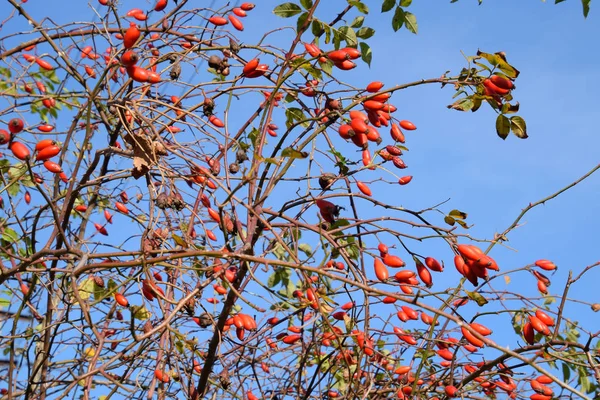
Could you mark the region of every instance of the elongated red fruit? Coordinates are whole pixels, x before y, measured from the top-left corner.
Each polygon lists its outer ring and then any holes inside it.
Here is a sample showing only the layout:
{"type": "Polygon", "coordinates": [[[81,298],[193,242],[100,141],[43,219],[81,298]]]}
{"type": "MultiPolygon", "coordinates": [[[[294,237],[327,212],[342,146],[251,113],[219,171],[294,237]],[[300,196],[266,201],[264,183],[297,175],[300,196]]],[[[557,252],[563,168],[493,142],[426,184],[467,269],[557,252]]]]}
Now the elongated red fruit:
{"type": "Polygon", "coordinates": [[[30,156],[30,150],[23,143],[14,141],[10,146],[11,151],[15,157],[21,160],[25,160],[29,158],[30,156]]]}
{"type": "Polygon", "coordinates": [[[418,259],[415,259],[417,270],[419,277],[424,284],[428,287],[430,287],[433,285],[431,273],[429,271],[418,259]]]}
{"type": "Polygon", "coordinates": [[[488,79],[498,87],[502,89],[505,89],[509,90],[514,88],[514,85],[512,81],[505,77],[496,75],[493,75],[488,79]]]}
{"type": "Polygon", "coordinates": [[[230,14],[228,17],[229,20],[236,30],[241,31],[245,30],[244,29],[244,26],[242,22],[235,16],[230,14]]]}
{"type": "Polygon", "coordinates": [[[557,268],[555,264],[552,261],[544,259],[540,259],[535,262],[535,265],[544,270],[549,271],[555,270],[557,268]]]}
{"type": "Polygon", "coordinates": [[[214,16],[210,18],[209,17],[209,22],[217,26],[223,26],[227,24],[229,24],[228,23],[227,19],[221,16],[214,16]]]}
{"type": "Polygon", "coordinates": [[[55,145],[50,145],[48,146],[43,148],[37,152],[36,156],[36,160],[40,161],[44,161],[49,159],[50,158],[55,156],[60,153],[61,149],[59,146],[55,145]]]}
{"type": "Polygon", "coordinates": [[[387,268],[383,262],[379,258],[375,258],[374,261],[374,271],[377,278],[381,281],[386,281],[389,277],[389,272],[387,268]]]}
{"type": "Polygon", "coordinates": [[[126,307],[129,305],[128,301],[124,295],[120,293],[115,293],[114,297],[116,302],[120,305],[124,307],[126,307]]]}
{"type": "Polygon", "coordinates": [[[411,122],[407,120],[403,120],[399,122],[400,126],[401,127],[406,130],[416,130],[416,126],[411,122]]]}
{"type": "Polygon", "coordinates": [[[437,272],[441,272],[443,271],[443,267],[435,258],[431,257],[426,257],[425,260],[425,265],[431,270],[437,272]]]}
{"type": "Polygon", "coordinates": [[[400,185],[405,185],[411,182],[411,181],[413,177],[411,176],[404,176],[398,179],[400,180],[398,181],[400,185]]]}
{"type": "Polygon", "coordinates": [[[123,40],[124,47],[128,49],[133,47],[139,38],[141,33],[140,32],[137,26],[134,22],[131,22],[129,27],[125,33],[123,40]]]}
{"type": "Polygon", "coordinates": [[[378,92],[384,85],[384,83],[379,81],[375,81],[370,83],[369,83],[366,88],[367,92],[374,93],[378,92]]]}
{"type": "Polygon", "coordinates": [[[523,336],[525,340],[526,340],[528,344],[533,345],[535,342],[535,333],[533,328],[530,322],[526,322],[528,323],[525,323],[522,329],[523,336]]]}
{"type": "Polygon", "coordinates": [[[367,196],[372,196],[372,192],[370,188],[364,183],[360,181],[357,181],[356,183],[358,188],[361,192],[367,196]]]}
{"type": "Polygon", "coordinates": [[[555,320],[543,311],[539,309],[537,309],[535,313],[536,317],[542,321],[542,322],[548,326],[554,326],[555,324],[555,320]]]}
{"type": "Polygon", "coordinates": [[[282,341],[286,344],[293,344],[299,341],[302,337],[300,334],[296,334],[292,335],[288,335],[285,337],[284,337],[282,341]]]}

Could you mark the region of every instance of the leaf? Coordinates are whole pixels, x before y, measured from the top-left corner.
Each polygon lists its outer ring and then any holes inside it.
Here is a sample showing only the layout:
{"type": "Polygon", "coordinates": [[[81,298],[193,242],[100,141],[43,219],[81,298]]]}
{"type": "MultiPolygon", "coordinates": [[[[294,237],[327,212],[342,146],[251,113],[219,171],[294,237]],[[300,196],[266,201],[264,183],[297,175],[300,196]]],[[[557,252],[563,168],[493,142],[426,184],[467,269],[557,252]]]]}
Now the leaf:
{"type": "Polygon", "coordinates": [[[151,314],[145,307],[146,306],[132,306],[133,315],[134,319],[142,320],[146,320],[150,318],[151,314]]]}
{"type": "Polygon", "coordinates": [[[468,215],[468,214],[459,210],[455,209],[449,212],[449,215],[455,218],[462,219],[466,219],[468,215]]]}
{"type": "Polygon", "coordinates": [[[2,234],[2,239],[5,240],[10,243],[17,243],[19,238],[19,235],[13,229],[9,228],[4,228],[4,230],[2,234]]]}
{"type": "Polygon", "coordinates": [[[525,120],[521,117],[517,116],[514,116],[510,118],[510,126],[513,133],[518,137],[522,139],[526,139],[528,137],[527,132],[525,120]]]}
{"type": "Polygon", "coordinates": [[[188,248],[188,243],[180,236],[174,233],[172,233],[172,237],[175,243],[183,248],[188,248]]]}
{"type": "Polygon", "coordinates": [[[353,6],[356,7],[359,12],[363,14],[367,14],[369,13],[369,9],[367,5],[362,2],[358,0],[348,0],[348,4],[353,6]]]}
{"type": "Polygon", "coordinates": [[[364,16],[357,16],[350,25],[351,27],[356,28],[361,28],[364,22],[364,16]]]}
{"type": "Polygon", "coordinates": [[[498,136],[505,140],[509,133],[511,128],[511,124],[509,119],[505,116],[501,114],[497,116],[496,123],[496,129],[498,136]]]}
{"type": "Polygon", "coordinates": [[[362,27],[364,28],[360,28],[356,33],[356,36],[359,38],[364,39],[368,39],[374,35],[375,34],[375,30],[373,28],[367,27],[362,27]]]}
{"type": "Polygon", "coordinates": [[[322,80],[322,71],[314,67],[310,64],[308,63],[304,63],[301,67],[305,70],[312,76],[319,81],[322,80]]]}
{"type": "Polygon", "coordinates": [[[348,47],[356,47],[358,46],[358,42],[357,38],[356,33],[351,27],[347,26],[343,26],[338,29],[341,35],[341,38],[346,42],[348,47]]]}
{"type": "Polygon", "coordinates": [[[464,221],[457,219],[456,222],[457,223],[463,228],[465,229],[469,229],[469,227],[464,221]]]}
{"type": "Polygon", "coordinates": [[[417,20],[415,15],[407,11],[405,13],[405,27],[411,32],[415,34],[417,34],[418,30],[417,20]]]}
{"type": "Polygon", "coordinates": [[[298,249],[304,253],[309,257],[313,254],[311,246],[305,243],[302,243],[298,245],[298,249]]]}
{"type": "Polygon", "coordinates": [[[85,300],[89,299],[91,295],[94,291],[95,286],[95,282],[93,278],[88,277],[81,282],[79,283],[78,287],[79,295],[81,299],[85,300]]]}
{"type": "Polygon", "coordinates": [[[456,220],[450,216],[445,216],[444,219],[445,223],[446,223],[451,226],[454,226],[456,222],[456,220]]]}
{"type": "Polygon", "coordinates": [[[300,0],[300,4],[307,10],[311,9],[313,5],[313,1],[311,0],[300,0]]]}
{"type": "Polygon", "coordinates": [[[312,32],[314,36],[319,36],[322,32],[324,30],[322,22],[316,19],[313,19],[311,26],[311,32],[312,32]]]}
{"type": "Polygon", "coordinates": [[[292,107],[293,108],[288,108],[285,113],[286,115],[286,125],[288,129],[293,126],[296,122],[301,122],[302,127],[303,126],[307,126],[308,122],[306,121],[306,117],[301,109],[292,107]]]}
{"type": "Polygon", "coordinates": [[[460,111],[468,111],[473,109],[475,105],[472,99],[468,97],[466,97],[458,100],[454,103],[448,106],[448,108],[460,111]]]}
{"type": "Polygon", "coordinates": [[[502,105],[501,112],[504,114],[510,114],[515,113],[519,111],[519,104],[517,101],[517,103],[513,105],[510,103],[505,103],[502,105]]]}
{"type": "Polygon", "coordinates": [[[294,149],[290,147],[287,147],[282,151],[281,156],[283,157],[299,159],[303,159],[308,157],[308,153],[304,151],[299,151],[294,149]]]}
{"type": "Polygon", "coordinates": [[[587,18],[590,8],[590,4],[591,0],[581,0],[582,2],[583,12],[584,18],[587,18]]]}
{"type": "Polygon", "coordinates": [[[133,147],[133,163],[132,176],[137,179],[144,175],[149,171],[151,166],[157,164],[158,160],[158,157],[155,151],[156,145],[159,142],[154,142],[146,135],[130,133],[123,137],[125,141],[133,147]]]}
{"type": "Polygon", "coordinates": [[[483,58],[487,61],[492,65],[497,67],[509,77],[513,79],[518,77],[520,72],[515,68],[507,63],[503,53],[499,53],[491,54],[483,52],[478,50],[477,55],[483,58]]]}
{"type": "Polygon", "coordinates": [[[481,307],[488,303],[487,299],[479,293],[474,291],[473,292],[466,290],[465,291],[469,298],[473,300],[481,307]]]}
{"type": "Polygon", "coordinates": [[[329,75],[333,74],[332,73],[333,65],[334,65],[332,61],[328,59],[323,63],[319,63],[322,70],[324,72],[329,75]]]}
{"type": "Polygon", "coordinates": [[[372,52],[370,46],[366,43],[361,41],[360,45],[361,53],[361,57],[364,62],[368,65],[370,66],[372,59],[372,52]]]}
{"type": "Polygon", "coordinates": [[[569,381],[571,376],[571,372],[568,364],[563,362],[562,365],[562,369],[564,383],[569,381]]]}
{"type": "Polygon", "coordinates": [[[296,23],[297,28],[297,32],[301,32],[303,29],[308,18],[309,14],[306,12],[304,13],[298,17],[298,19],[296,23]]]}
{"type": "Polygon", "coordinates": [[[396,4],[396,1],[394,0],[384,0],[382,4],[381,12],[387,12],[391,10],[396,4]]]}
{"type": "Polygon", "coordinates": [[[412,4],[412,0],[401,0],[400,5],[400,6],[405,7],[407,7],[411,5],[412,4]]]}
{"type": "Polygon", "coordinates": [[[0,309],[8,308],[11,304],[10,300],[9,300],[5,298],[0,298],[0,309]]]}
{"type": "Polygon", "coordinates": [[[395,13],[392,19],[392,27],[394,31],[398,31],[403,25],[405,21],[405,14],[404,10],[400,7],[396,7],[395,13]]]}
{"type": "Polygon", "coordinates": [[[278,285],[281,281],[281,275],[279,272],[279,270],[277,270],[272,274],[270,275],[267,281],[267,285],[269,288],[273,288],[278,285]]]}
{"type": "Polygon", "coordinates": [[[277,5],[273,11],[274,14],[280,17],[285,18],[289,18],[294,16],[302,12],[302,9],[297,5],[293,3],[285,3],[283,4],[277,5]]]}
{"type": "Polygon", "coordinates": [[[507,284],[510,284],[511,280],[510,276],[506,275],[504,276],[505,284],[509,285],[507,284]]]}

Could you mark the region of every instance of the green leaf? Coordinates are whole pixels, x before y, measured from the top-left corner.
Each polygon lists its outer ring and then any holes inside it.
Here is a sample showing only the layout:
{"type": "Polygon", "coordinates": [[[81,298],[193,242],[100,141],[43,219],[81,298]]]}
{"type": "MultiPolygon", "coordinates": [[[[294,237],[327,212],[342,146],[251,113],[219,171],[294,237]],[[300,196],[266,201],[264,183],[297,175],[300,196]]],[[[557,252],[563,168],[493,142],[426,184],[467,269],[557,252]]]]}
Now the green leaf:
{"type": "Polygon", "coordinates": [[[349,4],[357,8],[357,10],[363,14],[367,14],[369,13],[369,9],[367,5],[362,2],[358,0],[348,0],[348,4],[349,4]]]}
{"type": "Polygon", "coordinates": [[[581,0],[582,2],[583,12],[584,18],[587,18],[590,8],[590,4],[591,0],[581,0]]]}
{"type": "Polygon", "coordinates": [[[488,300],[483,296],[479,293],[474,291],[473,292],[466,290],[465,291],[469,298],[473,300],[481,307],[488,303],[488,300]]]}
{"type": "Polygon", "coordinates": [[[305,243],[302,243],[298,245],[298,249],[304,253],[309,257],[313,254],[311,246],[305,243]]]}
{"type": "Polygon", "coordinates": [[[311,9],[313,5],[313,1],[311,0],[300,0],[300,4],[307,10],[311,9]]]}
{"type": "Polygon", "coordinates": [[[248,138],[254,147],[255,147],[260,133],[257,128],[252,128],[251,132],[248,134],[248,138]]]}
{"type": "Polygon", "coordinates": [[[183,248],[188,248],[188,244],[181,236],[177,235],[174,233],[172,233],[172,237],[175,243],[183,248]]]}
{"type": "Polygon", "coordinates": [[[270,275],[267,281],[267,285],[269,288],[273,288],[278,285],[281,281],[281,276],[280,269],[279,269],[274,272],[274,273],[270,275]]]}
{"type": "Polygon", "coordinates": [[[382,4],[381,12],[387,12],[391,10],[396,4],[396,1],[394,0],[384,0],[382,4]]]}
{"type": "Polygon", "coordinates": [[[302,30],[308,18],[308,15],[310,15],[306,12],[299,16],[296,24],[297,26],[297,32],[303,31],[302,30]]]}
{"type": "Polygon", "coordinates": [[[375,30],[373,28],[367,27],[363,27],[356,32],[356,36],[359,38],[363,39],[367,39],[371,37],[375,34],[375,30]]]}
{"type": "Polygon", "coordinates": [[[519,111],[519,104],[517,101],[517,103],[513,105],[510,103],[505,103],[502,105],[501,112],[504,114],[510,114],[515,113],[519,111]]]}
{"type": "Polygon", "coordinates": [[[322,32],[324,30],[322,22],[316,19],[313,19],[311,26],[311,32],[312,32],[314,36],[319,36],[322,32]]]}
{"type": "Polygon", "coordinates": [[[475,104],[471,98],[467,97],[458,100],[452,104],[448,106],[448,108],[460,111],[468,111],[473,109],[475,105],[475,104]]]}
{"type": "Polygon", "coordinates": [[[520,73],[519,71],[508,63],[502,53],[489,54],[489,53],[482,52],[478,50],[477,55],[483,58],[487,61],[492,65],[497,67],[509,77],[513,79],[518,77],[520,73]]]}
{"type": "Polygon", "coordinates": [[[564,382],[568,382],[569,381],[571,376],[571,372],[568,364],[563,362],[562,365],[563,380],[564,382]]]}
{"type": "Polygon", "coordinates": [[[527,132],[525,120],[521,117],[517,116],[514,116],[510,118],[510,126],[513,133],[518,137],[522,139],[526,139],[528,137],[527,132]]]}
{"type": "Polygon", "coordinates": [[[0,309],[4,309],[9,307],[11,303],[9,302],[11,301],[5,298],[0,298],[0,309]]]}
{"type": "Polygon", "coordinates": [[[304,121],[300,124],[303,126],[307,126],[308,122],[306,121],[306,117],[301,109],[292,107],[293,108],[288,108],[285,113],[286,115],[286,125],[288,129],[292,126],[297,122],[299,122],[304,121]]]}
{"type": "Polygon", "coordinates": [[[338,29],[338,30],[341,35],[341,39],[342,39],[346,42],[348,47],[356,47],[358,46],[358,42],[356,33],[351,27],[347,26],[343,26],[338,29]]]}
{"type": "Polygon", "coordinates": [[[304,151],[299,151],[290,147],[288,147],[282,150],[281,156],[287,158],[303,159],[308,157],[308,153],[304,151]]]}
{"type": "Polygon", "coordinates": [[[497,116],[496,125],[496,129],[498,136],[505,140],[509,133],[511,128],[511,124],[509,119],[505,116],[501,114],[497,116]]]}
{"type": "Polygon", "coordinates": [[[392,19],[392,27],[394,31],[398,31],[403,25],[405,21],[405,14],[404,10],[400,7],[396,7],[395,13],[392,19]]]}
{"type": "Polygon", "coordinates": [[[323,63],[319,63],[320,67],[321,67],[322,71],[329,75],[333,74],[332,73],[333,65],[334,65],[332,61],[328,59],[327,60],[327,61],[323,63]]]}
{"type": "Polygon", "coordinates": [[[368,65],[370,66],[372,59],[372,52],[370,46],[366,43],[361,41],[360,45],[361,53],[361,57],[364,62],[368,65]]]}
{"type": "Polygon", "coordinates": [[[19,235],[13,229],[9,228],[4,228],[4,230],[2,234],[2,239],[5,240],[10,243],[17,243],[19,238],[19,235]]]}
{"type": "Polygon", "coordinates": [[[400,6],[405,7],[407,7],[411,5],[412,4],[412,0],[401,0],[400,5],[400,6]]]}
{"type": "Polygon", "coordinates": [[[297,5],[293,3],[285,3],[283,4],[277,5],[273,11],[274,14],[280,17],[285,18],[289,18],[294,16],[302,12],[302,9],[297,5]]]}
{"type": "Polygon", "coordinates": [[[132,310],[134,319],[142,320],[146,320],[150,318],[151,314],[144,306],[132,306],[132,310]]]}
{"type": "Polygon", "coordinates": [[[350,25],[351,27],[356,28],[361,28],[364,22],[364,16],[357,16],[350,25]]]}
{"type": "Polygon", "coordinates": [[[456,222],[456,220],[450,216],[445,216],[444,218],[444,222],[453,227],[456,222]]]}
{"type": "Polygon", "coordinates": [[[468,215],[468,214],[456,209],[449,211],[449,215],[455,218],[462,219],[466,219],[468,215]]]}
{"type": "Polygon", "coordinates": [[[85,279],[78,285],[79,296],[84,300],[88,300],[91,295],[94,291],[95,283],[94,279],[89,277],[85,279]]]}
{"type": "Polygon", "coordinates": [[[322,71],[316,68],[310,64],[309,63],[305,63],[302,65],[302,69],[306,70],[308,73],[316,79],[320,81],[322,80],[322,71]]]}
{"type": "Polygon", "coordinates": [[[417,34],[418,30],[417,20],[415,15],[407,11],[405,11],[405,27],[411,32],[415,34],[417,34]]]}

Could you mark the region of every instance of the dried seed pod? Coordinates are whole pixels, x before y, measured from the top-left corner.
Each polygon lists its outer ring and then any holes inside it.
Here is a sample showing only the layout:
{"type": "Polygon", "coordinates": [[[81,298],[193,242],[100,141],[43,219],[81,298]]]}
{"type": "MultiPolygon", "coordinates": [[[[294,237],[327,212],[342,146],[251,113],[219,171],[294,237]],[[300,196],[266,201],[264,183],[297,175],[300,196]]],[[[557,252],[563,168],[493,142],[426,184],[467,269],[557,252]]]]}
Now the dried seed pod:
{"type": "Polygon", "coordinates": [[[178,80],[179,77],[181,73],[181,65],[178,63],[172,65],[170,72],[170,76],[171,80],[178,80]]]}
{"type": "Polygon", "coordinates": [[[233,174],[237,174],[235,173],[239,172],[240,167],[239,164],[234,162],[235,163],[231,163],[228,168],[230,173],[233,174]]]}
{"type": "Polygon", "coordinates": [[[206,313],[202,313],[198,318],[198,325],[203,328],[204,328],[208,327],[212,325],[212,319],[210,314],[206,313]]]}
{"type": "Polygon", "coordinates": [[[329,173],[323,173],[319,178],[319,184],[322,190],[324,191],[329,189],[336,180],[337,178],[335,174],[329,173]]]}
{"type": "Polygon", "coordinates": [[[236,153],[236,158],[238,163],[242,163],[247,160],[248,160],[248,157],[246,151],[242,149],[238,149],[236,153]]]}
{"type": "Polygon", "coordinates": [[[216,69],[219,69],[221,65],[222,61],[222,60],[219,56],[215,55],[213,55],[209,57],[208,62],[209,67],[216,69]]]}
{"type": "Polygon", "coordinates": [[[185,207],[185,203],[180,193],[175,193],[171,195],[170,200],[170,204],[171,208],[177,211],[181,210],[185,207]]]}
{"type": "Polygon", "coordinates": [[[156,203],[157,207],[163,210],[171,207],[171,199],[170,197],[167,193],[163,192],[158,195],[156,199],[156,203]]]}

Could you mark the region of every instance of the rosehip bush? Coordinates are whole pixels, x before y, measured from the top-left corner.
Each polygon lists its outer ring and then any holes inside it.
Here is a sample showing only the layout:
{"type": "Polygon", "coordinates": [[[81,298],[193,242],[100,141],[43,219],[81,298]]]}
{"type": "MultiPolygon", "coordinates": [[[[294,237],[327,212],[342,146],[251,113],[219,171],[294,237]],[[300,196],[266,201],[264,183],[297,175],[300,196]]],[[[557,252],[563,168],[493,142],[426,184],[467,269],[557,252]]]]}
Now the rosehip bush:
{"type": "MultiPolygon", "coordinates": [[[[28,1],[9,0],[4,7],[0,69],[1,220],[2,296],[2,345],[7,361],[0,373],[5,398],[237,398],[241,399],[406,398],[529,398],[533,400],[598,396],[598,332],[562,311],[571,301],[597,311],[600,306],[583,301],[571,290],[597,263],[561,282],[553,281],[555,263],[542,257],[509,267],[497,262],[492,248],[504,242],[525,212],[562,192],[530,205],[505,231],[490,240],[472,240],[467,214],[446,204],[415,211],[384,201],[383,190],[401,193],[425,171],[411,170],[406,153],[419,122],[404,114],[396,94],[408,88],[436,84],[449,93],[449,109],[474,112],[484,107],[497,114],[494,126],[499,137],[528,138],[526,123],[520,115],[515,82],[520,74],[503,52],[476,52],[461,70],[413,82],[382,82],[374,77],[367,86],[345,79],[348,70],[370,71],[375,20],[389,15],[393,29],[417,32],[416,17],[409,11],[410,1],[382,1],[381,14],[357,0],[338,5],[335,13],[321,11],[323,2],[308,0],[274,6],[282,25],[263,29],[258,40],[248,40],[248,29],[261,29],[256,8],[274,7],[261,2],[200,2],[160,0],[131,9],[114,0],[90,1],[94,21],[56,25],[51,18],[66,4],[48,2],[48,19],[35,19],[28,1]],[[496,282],[511,276],[529,280],[532,290],[526,293],[497,288],[496,282]],[[445,246],[427,248],[435,240],[445,246]]],[[[411,146],[411,157],[427,157],[411,146]]]]}

